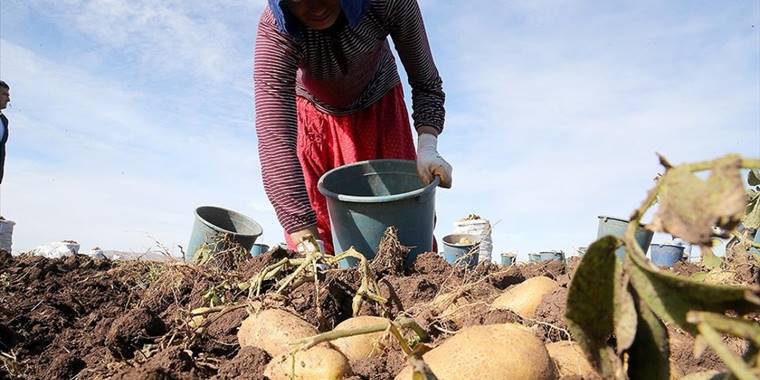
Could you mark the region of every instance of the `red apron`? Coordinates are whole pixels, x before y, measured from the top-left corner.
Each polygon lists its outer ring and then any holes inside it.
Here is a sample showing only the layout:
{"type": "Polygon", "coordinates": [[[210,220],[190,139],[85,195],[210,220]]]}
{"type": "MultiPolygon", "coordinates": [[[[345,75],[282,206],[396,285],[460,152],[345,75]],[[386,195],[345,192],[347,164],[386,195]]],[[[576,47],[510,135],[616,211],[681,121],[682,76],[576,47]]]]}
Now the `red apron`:
{"type": "MultiPolygon", "coordinates": [[[[330,253],[334,252],[326,199],[318,190],[317,185],[319,178],[329,170],[346,164],[373,159],[399,159],[416,160],[416,151],[413,143],[412,130],[404,101],[402,85],[398,84],[378,101],[366,109],[347,115],[338,116],[329,114],[316,108],[314,104],[302,97],[297,98],[298,133],[297,152],[303,171],[306,187],[311,205],[317,216],[317,229],[324,242],[326,251],[330,253]]],[[[295,248],[287,233],[286,240],[291,250],[295,248]]]]}

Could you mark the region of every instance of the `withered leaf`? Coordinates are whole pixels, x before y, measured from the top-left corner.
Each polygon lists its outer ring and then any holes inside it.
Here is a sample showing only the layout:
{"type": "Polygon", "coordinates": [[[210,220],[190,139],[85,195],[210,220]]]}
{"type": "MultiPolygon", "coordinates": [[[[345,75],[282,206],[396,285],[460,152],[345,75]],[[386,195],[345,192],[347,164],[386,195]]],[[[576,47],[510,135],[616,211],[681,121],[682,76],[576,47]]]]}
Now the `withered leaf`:
{"type": "Polygon", "coordinates": [[[747,199],[740,172],[741,158],[737,155],[729,155],[718,160],[708,179],[702,180],[693,174],[689,166],[678,166],[667,170],[661,181],[661,186],[659,194],[660,206],[649,227],[655,231],[666,232],[694,244],[710,245],[714,226],[730,231],[738,225],[744,215],[747,199]]]}
{"type": "Polygon", "coordinates": [[[746,215],[742,223],[746,228],[756,229],[760,228],[760,191],[751,191],[748,195],[748,202],[746,210],[746,215]]]}

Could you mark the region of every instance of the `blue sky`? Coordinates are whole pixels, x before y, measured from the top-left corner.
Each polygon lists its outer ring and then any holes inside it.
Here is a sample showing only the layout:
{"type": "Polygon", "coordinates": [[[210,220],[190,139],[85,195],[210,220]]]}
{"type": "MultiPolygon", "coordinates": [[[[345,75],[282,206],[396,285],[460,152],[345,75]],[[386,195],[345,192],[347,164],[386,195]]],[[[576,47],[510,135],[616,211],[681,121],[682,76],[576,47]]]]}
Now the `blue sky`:
{"type": "MultiPolygon", "coordinates": [[[[707,159],[732,152],[760,158],[760,3],[753,0],[717,2],[618,1],[502,1],[476,2],[420,0],[434,54],[447,94],[447,122],[438,150],[454,166],[454,188],[437,192],[438,238],[450,230],[453,221],[474,212],[494,222],[494,252],[517,251],[523,258],[532,251],[583,246],[594,240],[598,214],[626,216],[640,203],[659,169],[655,152],[663,153],[674,163],[707,159]]],[[[262,188],[256,145],[251,78],[253,40],[264,1],[29,0],[0,2],[0,77],[11,85],[11,131],[2,196],[2,215],[16,222],[13,250],[26,250],[50,241],[72,239],[89,247],[143,251],[160,244],[170,247],[187,244],[195,206],[210,204],[231,208],[253,217],[263,225],[265,243],[282,241],[282,232],[262,188]]]]}

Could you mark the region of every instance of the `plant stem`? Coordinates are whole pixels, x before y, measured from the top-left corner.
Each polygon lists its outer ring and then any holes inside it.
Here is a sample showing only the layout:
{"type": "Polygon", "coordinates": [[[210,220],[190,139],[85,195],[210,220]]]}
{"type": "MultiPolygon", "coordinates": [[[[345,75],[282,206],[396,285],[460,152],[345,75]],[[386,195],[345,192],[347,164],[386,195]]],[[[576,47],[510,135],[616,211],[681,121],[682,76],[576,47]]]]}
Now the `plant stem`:
{"type": "Polygon", "coordinates": [[[760,325],[754,322],[743,319],[728,317],[724,315],[713,313],[692,311],[687,314],[687,321],[694,324],[705,323],[709,325],[718,331],[747,339],[753,342],[754,345],[760,347],[760,325]]]}
{"type": "MultiPolygon", "coordinates": [[[[359,328],[346,330],[334,330],[307,338],[292,343],[290,344],[298,346],[297,350],[305,350],[323,342],[328,342],[336,339],[348,337],[368,334],[385,331],[395,322],[388,320],[384,322],[359,328]]],[[[416,333],[421,330],[424,331],[413,319],[407,318],[400,318],[396,323],[399,327],[406,328],[410,328],[416,333]]],[[[424,336],[427,336],[426,332],[424,336]]]]}
{"type": "Polygon", "coordinates": [[[740,357],[735,354],[727,347],[723,344],[720,334],[708,324],[704,322],[696,324],[698,331],[708,344],[726,365],[736,378],[740,380],[756,380],[757,378],[753,373],[751,369],[747,367],[740,357]]]}
{"type": "Polygon", "coordinates": [[[760,159],[751,159],[743,158],[741,162],[741,164],[742,168],[747,169],[760,169],[760,159]]]}
{"type": "Polygon", "coordinates": [[[745,242],[749,243],[750,246],[754,248],[760,249],[760,243],[755,242],[755,241],[745,238],[744,236],[740,234],[735,231],[734,231],[730,234],[741,242],[745,242]]]}
{"type": "Polygon", "coordinates": [[[297,277],[311,264],[315,261],[319,254],[318,252],[316,253],[309,253],[306,257],[304,261],[300,263],[300,264],[296,270],[285,278],[277,289],[276,293],[280,293],[297,277]]]}

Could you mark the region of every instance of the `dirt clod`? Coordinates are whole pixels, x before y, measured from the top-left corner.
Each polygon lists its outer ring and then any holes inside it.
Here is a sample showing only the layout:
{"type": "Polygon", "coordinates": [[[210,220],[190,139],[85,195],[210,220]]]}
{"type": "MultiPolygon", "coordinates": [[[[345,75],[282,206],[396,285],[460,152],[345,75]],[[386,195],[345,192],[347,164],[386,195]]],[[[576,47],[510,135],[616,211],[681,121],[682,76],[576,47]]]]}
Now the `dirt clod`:
{"type": "Polygon", "coordinates": [[[162,320],[150,310],[146,308],[139,308],[130,311],[123,316],[116,319],[113,323],[104,342],[115,357],[120,358],[130,359],[134,357],[134,351],[142,348],[142,344],[149,342],[154,338],[164,333],[166,328],[162,320]]]}
{"type": "Polygon", "coordinates": [[[227,362],[219,368],[218,375],[214,378],[219,379],[263,380],[264,380],[263,372],[265,367],[271,359],[267,353],[257,348],[248,346],[249,347],[243,347],[233,359],[227,362]]]}
{"type": "Polygon", "coordinates": [[[46,375],[47,378],[52,379],[69,379],[75,376],[86,367],[86,363],[81,359],[70,354],[65,353],[53,359],[53,360],[46,375]]]}

